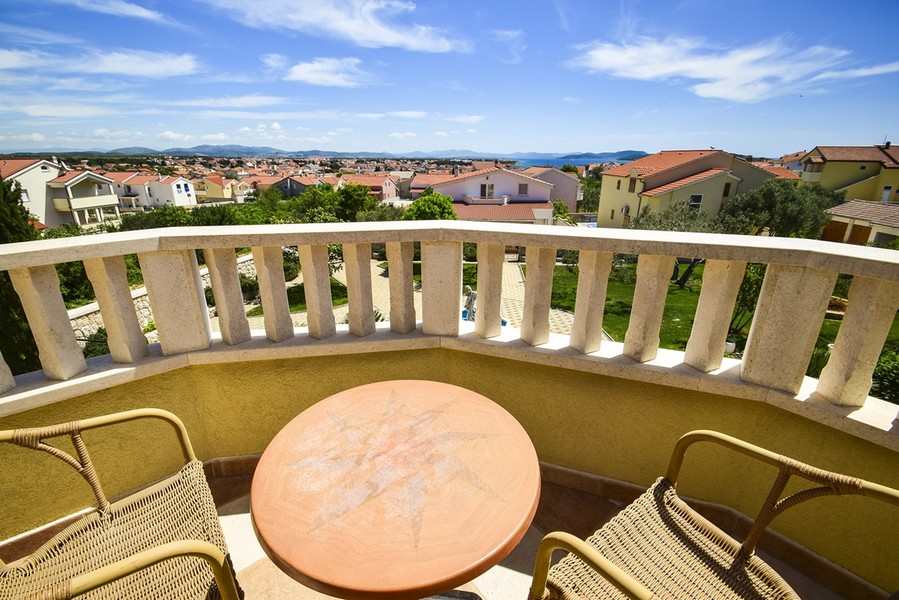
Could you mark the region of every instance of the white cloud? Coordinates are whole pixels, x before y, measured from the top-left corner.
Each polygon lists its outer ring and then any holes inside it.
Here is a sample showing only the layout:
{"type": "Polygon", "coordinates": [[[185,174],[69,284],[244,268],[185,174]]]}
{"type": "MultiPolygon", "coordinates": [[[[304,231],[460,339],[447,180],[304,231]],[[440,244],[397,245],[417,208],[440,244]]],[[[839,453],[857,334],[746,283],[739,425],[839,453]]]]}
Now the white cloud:
{"type": "Polygon", "coordinates": [[[54,3],[72,5],[87,11],[96,12],[116,16],[141,19],[163,23],[174,24],[171,20],[160,13],[143,7],[139,5],[121,0],[50,0],[54,3]]]}
{"type": "Polygon", "coordinates": [[[457,116],[448,117],[447,120],[466,124],[476,124],[487,118],[482,115],[455,115],[457,116]]]}
{"type": "Polygon", "coordinates": [[[424,111],[391,111],[386,114],[393,117],[411,119],[420,119],[425,117],[428,113],[424,111]]]}
{"type": "Polygon", "coordinates": [[[66,35],[40,29],[0,23],[0,32],[7,41],[7,43],[14,41],[29,44],[48,44],[52,45],[81,43],[79,39],[70,35],[66,35]]]}
{"type": "Polygon", "coordinates": [[[108,109],[96,106],[77,104],[61,104],[28,104],[18,107],[19,110],[31,117],[46,117],[69,118],[107,116],[110,112],[108,109]]]}
{"type": "Polygon", "coordinates": [[[350,88],[363,86],[369,79],[369,75],[358,68],[361,59],[351,58],[317,58],[310,62],[299,63],[291,67],[284,79],[291,81],[299,81],[313,85],[350,88]]]}
{"type": "Polygon", "coordinates": [[[78,71],[88,73],[102,73],[154,78],[163,78],[175,76],[195,74],[199,69],[196,58],[189,54],[176,54],[145,51],[128,51],[126,52],[110,52],[98,53],[89,61],[84,64],[78,71]]]}
{"type": "Polygon", "coordinates": [[[564,103],[569,104],[580,104],[582,101],[582,99],[578,97],[571,97],[567,96],[562,99],[564,103]]]}
{"type": "Polygon", "coordinates": [[[110,74],[138,77],[159,78],[193,74],[199,70],[196,58],[189,54],[175,54],[136,50],[108,52],[95,51],[84,56],[66,57],[34,51],[0,50],[0,69],[25,69],[40,68],[42,72],[110,74]]]}
{"type": "Polygon", "coordinates": [[[309,34],[340,39],[368,48],[396,47],[414,51],[435,52],[468,51],[472,47],[469,43],[434,27],[401,21],[395,17],[415,11],[415,3],[402,0],[284,0],[204,0],[210,5],[243,24],[260,28],[269,28],[281,31],[286,29],[309,34]]]}
{"type": "Polygon", "coordinates": [[[333,141],[329,138],[324,136],[319,137],[304,137],[299,140],[305,142],[318,143],[327,143],[333,141]]]}
{"type": "Polygon", "coordinates": [[[417,134],[412,132],[396,132],[389,134],[389,137],[399,139],[413,137],[417,137],[417,134]]]}
{"type": "Polygon", "coordinates": [[[168,104],[179,106],[194,106],[228,108],[250,108],[285,103],[285,98],[256,94],[234,97],[208,98],[200,98],[188,100],[180,100],[168,102],[168,104]]]}
{"type": "Polygon", "coordinates": [[[201,136],[201,139],[205,141],[225,141],[229,139],[229,136],[226,134],[221,132],[214,134],[209,134],[201,136]]]}
{"type": "Polygon", "coordinates": [[[36,133],[11,135],[0,135],[0,141],[36,142],[43,142],[46,138],[43,134],[35,132],[36,133]]]}
{"type": "Polygon", "coordinates": [[[887,64],[864,68],[841,70],[843,71],[829,71],[819,74],[811,80],[816,81],[835,79],[856,78],[861,77],[874,76],[899,72],[899,61],[887,64]]]}
{"type": "Polygon", "coordinates": [[[275,122],[270,125],[271,130],[272,129],[277,131],[282,129],[282,128],[280,124],[281,123],[275,122]]]}
{"type": "Polygon", "coordinates": [[[579,55],[569,62],[569,67],[586,69],[589,73],[602,73],[617,77],[647,81],[689,81],[691,92],[701,97],[719,98],[739,102],[754,102],[793,92],[807,84],[818,80],[868,76],[899,71],[899,63],[859,69],[835,70],[847,60],[850,51],[826,46],[813,46],[803,49],[792,48],[782,39],[767,40],[754,45],[724,49],[711,47],[702,40],[672,37],[661,40],[641,36],[632,43],[617,44],[602,42],[595,42],[581,47],[579,55]]]}
{"type": "Polygon", "coordinates": [[[358,118],[365,119],[376,120],[384,118],[387,115],[383,113],[357,113],[355,116],[358,118]]]}
{"type": "Polygon", "coordinates": [[[499,58],[500,62],[507,64],[517,64],[521,62],[523,53],[527,46],[524,41],[523,32],[519,30],[493,30],[488,33],[493,40],[506,45],[508,52],[506,56],[499,58]]]}
{"type": "Polygon", "coordinates": [[[466,130],[466,133],[472,133],[470,134],[477,133],[477,130],[472,128],[470,128],[466,130]]]}
{"type": "Polygon", "coordinates": [[[181,133],[177,133],[170,130],[166,130],[158,135],[158,138],[161,139],[173,141],[183,141],[191,139],[191,135],[181,133]]]}
{"type": "Polygon", "coordinates": [[[444,137],[448,136],[448,133],[444,131],[437,131],[433,132],[433,135],[439,137],[444,137]]]}

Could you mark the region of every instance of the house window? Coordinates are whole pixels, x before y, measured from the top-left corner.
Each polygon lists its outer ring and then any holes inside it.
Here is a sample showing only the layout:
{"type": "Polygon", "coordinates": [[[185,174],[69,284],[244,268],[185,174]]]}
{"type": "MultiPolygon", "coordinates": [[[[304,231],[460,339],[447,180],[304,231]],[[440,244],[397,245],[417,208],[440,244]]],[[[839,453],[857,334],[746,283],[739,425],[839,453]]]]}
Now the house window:
{"type": "Polygon", "coordinates": [[[490,183],[491,184],[480,184],[480,199],[492,199],[494,196],[494,184],[490,183]]]}
{"type": "Polygon", "coordinates": [[[181,184],[179,183],[180,184],[176,184],[176,189],[179,194],[182,190],[181,184]]]}
{"type": "Polygon", "coordinates": [[[629,182],[628,192],[632,193],[635,192],[636,184],[636,178],[631,178],[630,177],[629,182]]]}
{"type": "Polygon", "coordinates": [[[615,213],[614,209],[611,209],[610,214],[610,220],[614,220],[615,214],[615,213]]]}
{"type": "Polygon", "coordinates": [[[619,178],[616,183],[616,189],[619,190],[620,190],[621,186],[621,181],[619,178]]]}
{"type": "Polygon", "coordinates": [[[28,194],[28,191],[22,188],[21,193],[21,201],[22,203],[26,203],[30,201],[28,194]]]}
{"type": "Polygon", "coordinates": [[[860,167],[860,171],[861,169],[862,171],[867,169],[867,165],[861,165],[860,167]]]}
{"type": "Polygon", "coordinates": [[[702,202],[703,195],[699,194],[695,194],[690,196],[689,207],[696,210],[700,209],[702,202]]]}
{"type": "Polygon", "coordinates": [[[731,189],[731,182],[726,182],[724,186],[723,195],[723,197],[729,197],[731,189]]]}
{"type": "Polygon", "coordinates": [[[528,194],[528,184],[526,183],[520,183],[518,187],[518,195],[521,196],[527,196],[528,194]]]}

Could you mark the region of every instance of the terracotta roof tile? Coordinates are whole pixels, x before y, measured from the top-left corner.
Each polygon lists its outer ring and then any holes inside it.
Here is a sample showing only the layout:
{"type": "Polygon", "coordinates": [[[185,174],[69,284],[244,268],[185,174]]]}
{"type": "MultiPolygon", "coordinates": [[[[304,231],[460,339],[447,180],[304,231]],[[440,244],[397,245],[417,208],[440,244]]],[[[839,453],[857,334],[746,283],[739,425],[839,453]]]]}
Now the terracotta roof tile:
{"type": "Polygon", "coordinates": [[[540,203],[512,203],[504,205],[468,205],[460,203],[454,203],[453,208],[460,220],[473,221],[507,221],[530,222],[534,221],[534,209],[553,209],[552,202],[542,202],[540,203]]]}
{"type": "Polygon", "coordinates": [[[701,181],[726,173],[728,169],[718,168],[713,168],[701,172],[666,184],[642,193],[642,195],[651,197],[664,194],[676,189],[701,181]]]}
{"type": "Polygon", "coordinates": [[[851,161],[882,162],[886,157],[879,147],[875,146],[818,146],[817,149],[826,161],[851,161]]]}
{"type": "Polygon", "coordinates": [[[0,177],[4,178],[8,178],[22,170],[41,161],[41,159],[5,159],[0,161],[0,177]]]}
{"type": "Polygon", "coordinates": [[[718,150],[673,150],[665,151],[644,157],[632,162],[623,164],[603,171],[603,175],[610,175],[622,177],[627,176],[634,170],[641,176],[655,174],[693,161],[703,157],[722,152],[718,150]]]}
{"type": "Polygon", "coordinates": [[[776,179],[789,180],[801,180],[800,176],[786,167],[764,164],[760,164],[755,166],[757,166],[774,175],[776,179]]]}

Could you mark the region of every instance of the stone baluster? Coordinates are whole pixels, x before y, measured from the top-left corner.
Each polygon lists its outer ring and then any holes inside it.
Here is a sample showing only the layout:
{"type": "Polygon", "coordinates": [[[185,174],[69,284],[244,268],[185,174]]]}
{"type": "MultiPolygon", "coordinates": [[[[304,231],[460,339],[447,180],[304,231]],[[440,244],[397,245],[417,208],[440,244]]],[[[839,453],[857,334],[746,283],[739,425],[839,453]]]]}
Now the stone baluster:
{"type": "Polygon", "coordinates": [[[741,377],[744,381],[794,393],[799,391],[824,319],[829,301],[837,276],[836,272],[800,266],[768,264],[743,357],[741,377]]]}
{"type": "Polygon", "coordinates": [[[238,272],[235,252],[233,248],[205,248],[204,255],[209,273],[210,281],[214,296],[220,331],[223,340],[226,344],[235,345],[248,341],[251,337],[250,329],[245,310],[238,272]]]}
{"type": "Polygon", "coordinates": [[[422,241],[421,246],[422,272],[422,291],[423,333],[434,335],[458,336],[461,316],[461,281],[462,243],[453,241],[422,241]]]}
{"type": "Polygon", "coordinates": [[[1,394],[15,387],[15,382],[14,377],[8,365],[1,354],[0,356],[0,394],[1,394]]]}
{"type": "Polygon", "coordinates": [[[371,243],[362,244],[343,244],[344,267],[346,271],[348,299],[349,305],[348,310],[349,332],[361,338],[375,332],[375,323],[372,291],[371,268],[371,243]]]}
{"type": "Polygon", "coordinates": [[[330,284],[328,245],[320,244],[318,245],[299,245],[299,255],[302,269],[307,308],[307,324],[310,336],[319,339],[325,339],[332,336],[336,333],[336,325],[333,308],[330,284]]]}
{"type": "Polygon", "coordinates": [[[211,340],[211,329],[203,287],[194,250],[162,250],[138,254],[139,259],[163,354],[170,355],[209,348],[211,340]]]}
{"type": "Polygon", "coordinates": [[[260,296],[264,317],[264,325],[267,339],[277,343],[294,337],[294,327],[289,310],[289,306],[283,269],[283,254],[280,246],[252,247],[252,253],[260,289],[260,296]]]}
{"type": "Polygon", "coordinates": [[[19,296],[40,355],[40,359],[46,378],[56,380],[66,380],[87,369],[87,365],[81,350],[76,340],[59,287],[59,278],[53,264],[21,269],[13,269],[9,271],[10,278],[15,289],[19,296]]]}
{"type": "Polygon", "coordinates": [[[660,341],[659,335],[670,281],[675,259],[671,256],[655,255],[640,255],[638,260],[637,275],[632,307],[623,348],[624,355],[638,362],[647,362],[656,358],[660,341]]]}
{"type": "Polygon", "coordinates": [[[686,346],[684,362],[689,365],[703,372],[709,372],[718,369],[722,363],[728,331],[737,297],[744,275],[747,263],[744,261],[708,260],[703,271],[703,283],[690,337],[686,346]]]}
{"type": "Polygon", "coordinates": [[[556,259],[556,249],[543,247],[527,247],[526,258],[525,294],[521,328],[521,339],[533,346],[544,344],[549,340],[549,315],[551,299],[553,275],[556,259]]]}
{"type": "Polygon", "coordinates": [[[108,337],[107,343],[113,361],[123,363],[133,363],[148,354],[148,343],[138,320],[127,277],[127,270],[123,256],[87,259],[83,261],[86,273],[90,279],[108,337]]]}
{"type": "Polygon", "coordinates": [[[390,326],[392,331],[399,333],[407,333],[416,329],[416,318],[414,302],[413,277],[414,242],[386,242],[386,249],[387,253],[390,296],[390,326]]]}
{"type": "Polygon", "coordinates": [[[574,318],[570,336],[570,346],[580,352],[586,354],[598,351],[601,346],[603,330],[603,317],[608,281],[612,264],[612,253],[583,250],[579,252],[578,281],[574,318]]]}
{"type": "Polygon", "coordinates": [[[500,335],[502,326],[501,307],[502,281],[505,258],[505,247],[501,244],[478,243],[477,248],[478,271],[477,276],[477,294],[475,318],[475,331],[483,338],[490,338],[500,335]]]}
{"type": "Polygon", "coordinates": [[[899,306],[899,282],[856,276],[851,283],[846,311],[829,359],[820,376],[817,392],[835,404],[843,406],[863,406],[871,386],[873,373],[899,306]]]}

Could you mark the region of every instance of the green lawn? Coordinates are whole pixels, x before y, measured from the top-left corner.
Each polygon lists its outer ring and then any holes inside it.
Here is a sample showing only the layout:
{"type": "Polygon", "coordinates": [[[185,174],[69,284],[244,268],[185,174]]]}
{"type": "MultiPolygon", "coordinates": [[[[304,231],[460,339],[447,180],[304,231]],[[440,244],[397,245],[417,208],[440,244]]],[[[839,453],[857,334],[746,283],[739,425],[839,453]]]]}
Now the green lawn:
{"type": "MultiPolygon", "coordinates": [[[[293,313],[307,310],[304,285],[303,283],[287,288],[287,293],[289,305],[289,311],[293,313]]],[[[344,284],[333,278],[330,281],[332,301],[335,306],[347,303],[347,290],[344,284]]],[[[246,312],[248,317],[263,316],[263,307],[260,305],[246,312]]]]}
{"type": "MultiPolygon", "coordinates": [[[[469,285],[475,290],[477,286],[477,262],[469,263],[465,262],[463,266],[462,281],[463,289],[465,285],[469,285]]],[[[413,280],[420,284],[421,282],[421,262],[416,260],[413,264],[413,280]]],[[[377,265],[384,270],[383,276],[387,277],[388,269],[388,264],[385,260],[377,265]]]]}
{"type": "MultiPolygon", "coordinates": [[[[702,283],[703,265],[699,265],[691,275],[692,284],[683,290],[674,285],[670,285],[660,333],[660,346],[667,349],[684,350],[691,331],[702,283]]],[[[602,326],[617,341],[623,341],[627,328],[632,305],[635,283],[623,283],[612,279],[608,282],[606,302],[602,326]]],[[[578,272],[577,268],[557,265],[554,272],[552,300],[552,307],[574,312],[578,272]]],[[[816,346],[824,349],[835,340],[841,321],[825,319],[816,346]]],[[[890,330],[885,347],[890,348],[899,347],[899,315],[897,315],[890,330]]],[[[745,343],[745,335],[733,337],[740,349],[745,343]]],[[[632,276],[637,265],[628,265],[632,276]]],[[[623,278],[634,280],[633,276],[623,278]]],[[[682,272],[686,265],[681,265],[682,272]]]]}

